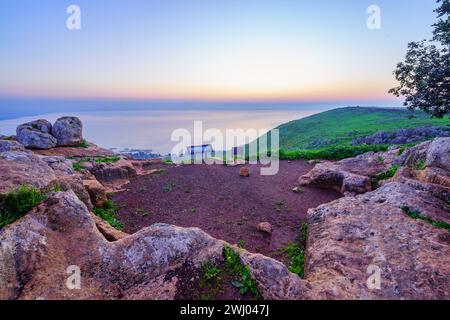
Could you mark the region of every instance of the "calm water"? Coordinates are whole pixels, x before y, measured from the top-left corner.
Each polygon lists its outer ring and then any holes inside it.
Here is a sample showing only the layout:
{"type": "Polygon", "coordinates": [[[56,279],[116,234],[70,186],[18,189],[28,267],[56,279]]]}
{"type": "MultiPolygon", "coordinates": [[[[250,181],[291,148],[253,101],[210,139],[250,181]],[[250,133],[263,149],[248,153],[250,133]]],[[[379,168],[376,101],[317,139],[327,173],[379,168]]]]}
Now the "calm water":
{"type": "Polygon", "coordinates": [[[163,154],[169,153],[176,143],[171,141],[171,134],[175,129],[184,128],[193,133],[194,121],[203,120],[203,129],[216,128],[225,133],[225,129],[260,129],[269,130],[283,123],[308,116],[323,111],[316,108],[309,110],[305,109],[299,110],[249,110],[201,110],[197,111],[175,110],[166,111],[156,110],[118,111],[72,112],[64,112],[64,114],[54,113],[4,120],[0,121],[0,134],[9,135],[15,134],[16,125],[37,119],[46,119],[53,123],[59,117],[66,115],[78,116],[83,121],[85,138],[105,148],[129,149],[150,149],[163,154]]]}

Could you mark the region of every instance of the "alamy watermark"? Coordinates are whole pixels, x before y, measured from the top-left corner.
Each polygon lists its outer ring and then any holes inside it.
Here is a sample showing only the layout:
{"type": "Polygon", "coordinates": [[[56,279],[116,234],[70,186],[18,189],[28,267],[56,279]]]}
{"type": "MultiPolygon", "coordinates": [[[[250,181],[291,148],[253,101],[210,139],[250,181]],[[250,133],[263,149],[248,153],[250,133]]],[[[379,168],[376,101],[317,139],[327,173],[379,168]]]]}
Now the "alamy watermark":
{"type": "Polygon", "coordinates": [[[66,24],[67,29],[72,31],[75,30],[81,30],[81,8],[77,5],[71,5],[67,7],[66,12],[69,16],[67,17],[66,24]]]}
{"type": "Polygon", "coordinates": [[[381,290],[381,269],[379,266],[375,265],[369,265],[367,269],[367,274],[371,275],[368,278],[366,283],[369,290],[381,290]]]}
{"type": "Polygon", "coordinates": [[[368,29],[371,30],[380,30],[382,21],[381,16],[381,9],[379,6],[375,5],[370,5],[367,9],[366,13],[370,16],[367,18],[366,24],[368,29]]]}
{"type": "Polygon", "coordinates": [[[66,272],[69,275],[66,281],[66,287],[70,290],[80,290],[81,288],[81,270],[79,266],[75,265],[70,265],[72,266],[67,267],[66,272]]]}

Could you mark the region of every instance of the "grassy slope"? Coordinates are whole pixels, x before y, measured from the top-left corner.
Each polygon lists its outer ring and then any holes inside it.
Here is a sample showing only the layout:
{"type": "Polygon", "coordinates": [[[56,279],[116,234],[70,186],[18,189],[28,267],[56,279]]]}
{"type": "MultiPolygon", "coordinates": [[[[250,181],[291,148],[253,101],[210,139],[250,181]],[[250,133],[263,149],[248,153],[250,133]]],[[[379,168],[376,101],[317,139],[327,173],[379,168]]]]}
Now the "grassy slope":
{"type": "Polygon", "coordinates": [[[387,109],[375,108],[347,107],[349,108],[336,109],[318,114],[310,117],[290,122],[278,127],[280,131],[280,148],[287,150],[310,149],[318,149],[330,146],[334,146],[346,144],[359,137],[363,137],[375,133],[380,130],[387,131],[396,131],[403,128],[450,125],[450,121],[448,118],[440,119],[433,119],[421,112],[413,112],[402,109],[387,109]],[[412,114],[416,118],[409,119],[412,114]]]}

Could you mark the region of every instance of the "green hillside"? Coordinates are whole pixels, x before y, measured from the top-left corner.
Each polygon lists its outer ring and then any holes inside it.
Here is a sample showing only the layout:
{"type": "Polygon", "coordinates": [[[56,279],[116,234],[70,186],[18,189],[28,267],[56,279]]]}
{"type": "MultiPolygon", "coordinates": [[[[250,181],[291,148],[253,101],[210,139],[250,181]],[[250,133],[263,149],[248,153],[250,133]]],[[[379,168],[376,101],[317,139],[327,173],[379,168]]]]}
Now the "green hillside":
{"type": "Polygon", "coordinates": [[[414,112],[403,109],[389,109],[375,108],[350,107],[346,108],[336,109],[284,124],[279,127],[280,133],[280,149],[289,150],[295,150],[304,149],[309,150],[326,148],[326,147],[342,145],[350,143],[353,139],[370,135],[380,131],[396,131],[403,128],[409,128],[429,126],[439,126],[450,125],[450,121],[448,118],[440,119],[433,119],[422,112],[414,112]]]}

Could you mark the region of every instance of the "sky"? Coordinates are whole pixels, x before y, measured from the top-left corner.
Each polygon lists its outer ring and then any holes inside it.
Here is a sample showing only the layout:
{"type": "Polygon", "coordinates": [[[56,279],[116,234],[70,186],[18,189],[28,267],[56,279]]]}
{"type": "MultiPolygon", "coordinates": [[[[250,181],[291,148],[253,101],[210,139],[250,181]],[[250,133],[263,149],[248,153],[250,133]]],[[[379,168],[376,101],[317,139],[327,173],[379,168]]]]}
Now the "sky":
{"type": "Polygon", "coordinates": [[[69,0],[0,0],[0,98],[53,99],[112,99],[206,101],[327,101],[384,102],[397,101],[386,92],[396,84],[392,74],[396,64],[404,58],[408,42],[430,37],[435,15],[433,11],[436,5],[433,0],[313,0],[69,0]],[[67,6],[77,4],[81,10],[81,30],[70,30],[66,28],[67,6]],[[381,10],[381,30],[369,30],[366,25],[368,15],[366,11],[369,5],[378,5],[381,10]]]}

